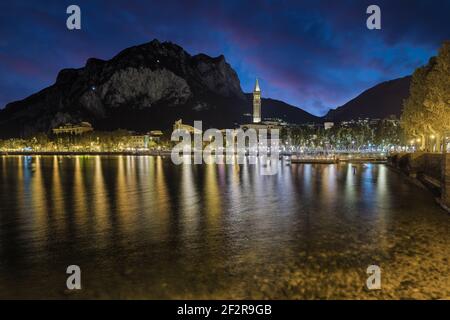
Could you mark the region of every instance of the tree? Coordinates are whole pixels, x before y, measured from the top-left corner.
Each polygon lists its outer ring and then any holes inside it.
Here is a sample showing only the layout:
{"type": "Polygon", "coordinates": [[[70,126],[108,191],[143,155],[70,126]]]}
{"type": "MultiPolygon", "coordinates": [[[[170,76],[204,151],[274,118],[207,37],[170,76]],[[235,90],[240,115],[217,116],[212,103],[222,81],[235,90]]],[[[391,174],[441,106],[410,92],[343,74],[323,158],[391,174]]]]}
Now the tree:
{"type": "Polygon", "coordinates": [[[410,94],[404,103],[401,119],[401,125],[407,135],[419,139],[421,144],[421,149],[424,147],[426,130],[426,125],[427,120],[425,115],[427,110],[424,107],[426,80],[426,76],[428,72],[427,67],[419,67],[413,74],[410,87],[410,94]]]}
{"type": "Polygon", "coordinates": [[[441,48],[427,77],[428,81],[424,104],[430,119],[430,126],[429,130],[436,135],[436,140],[443,143],[443,138],[445,138],[445,134],[450,131],[450,41],[446,41],[441,48]]]}
{"type": "Polygon", "coordinates": [[[438,140],[438,148],[443,142],[446,132],[450,131],[450,42],[446,41],[443,45],[439,52],[438,56],[431,59],[427,65],[419,68],[414,72],[410,88],[410,95],[405,101],[401,121],[402,127],[407,135],[420,140],[422,150],[426,143],[430,144],[438,140]]]}

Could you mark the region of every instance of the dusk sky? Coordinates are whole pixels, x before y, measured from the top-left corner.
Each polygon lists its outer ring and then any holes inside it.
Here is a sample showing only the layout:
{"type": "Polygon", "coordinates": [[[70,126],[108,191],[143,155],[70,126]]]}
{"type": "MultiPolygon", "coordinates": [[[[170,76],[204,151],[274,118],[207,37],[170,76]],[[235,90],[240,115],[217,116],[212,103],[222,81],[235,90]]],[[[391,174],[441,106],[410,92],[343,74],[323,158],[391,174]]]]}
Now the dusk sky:
{"type": "Polygon", "coordinates": [[[191,1],[186,0],[140,1],[136,0],[116,1],[75,0],[13,1],[0,0],[0,108],[9,102],[22,99],[54,83],[59,69],[83,67],[89,57],[109,59],[125,48],[157,39],[177,43],[191,54],[204,53],[213,56],[223,54],[239,75],[243,91],[252,91],[255,76],[260,79],[263,96],[282,100],[321,116],[329,109],[343,104],[363,91],[380,82],[411,74],[415,68],[426,63],[437,51],[442,42],[450,39],[450,0],[415,1],[411,0],[365,1],[300,1],[234,1],[191,1]],[[66,27],[66,7],[72,4],[80,5],[82,15],[82,31],[69,31],[66,27]],[[366,26],[366,8],[371,4],[380,5],[382,12],[382,30],[368,30],[366,26]]]}

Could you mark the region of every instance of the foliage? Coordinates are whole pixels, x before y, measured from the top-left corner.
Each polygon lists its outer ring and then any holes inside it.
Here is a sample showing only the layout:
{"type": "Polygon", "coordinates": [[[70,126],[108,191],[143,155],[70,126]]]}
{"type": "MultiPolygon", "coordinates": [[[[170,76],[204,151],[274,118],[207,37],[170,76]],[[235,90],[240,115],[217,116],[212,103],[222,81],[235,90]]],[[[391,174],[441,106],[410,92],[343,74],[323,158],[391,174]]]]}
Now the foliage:
{"type": "Polygon", "coordinates": [[[309,126],[300,126],[289,129],[287,132],[282,131],[281,136],[283,140],[288,141],[291,145],[309,148],[316,148],[340,150],[354,150],[369,149],[374,147],[386,148],[392,146],[398,146],[404,143],[400,127],[396,121],[391,119],[377,121],[371,122],[363,120],[355,121],[341,125],[335,126],[327,130],[320,128],[309,126]]]}
{"type": "Polygon", "coordinates": [[[410,90],[410,96],[405,101],[401,121],[402,126],[408,136],[420,139],[422,148],[425,147],[425,143],[432,143],[434,139],[440,142],[443,137],[450,132],[450,41],[446,41],[442,46],[437,57],[431,59],[427,65],[416,70],[413,75],[410,90]]]}
{"type": "MultiPolygon", "coordinates": [[[[144,148],[144,138],[136,142],[132,140],[129,132],[125,130],[118,130],[110,132],[105,132],[99,131],[91,132],[80,135],[63,134],[47,136],[45,133],[40,133],[26,139],[18,139],[0,140],[0,150],[7,151],[22,151],[24,150],[50,152],[106,152],[131,150],[139,148],[144,148]]],[[[154,141],[149,140],[146,146],[150,149],[154,149],[165,146],[167,142],[163,141],[158,143],[154,141]]]]}

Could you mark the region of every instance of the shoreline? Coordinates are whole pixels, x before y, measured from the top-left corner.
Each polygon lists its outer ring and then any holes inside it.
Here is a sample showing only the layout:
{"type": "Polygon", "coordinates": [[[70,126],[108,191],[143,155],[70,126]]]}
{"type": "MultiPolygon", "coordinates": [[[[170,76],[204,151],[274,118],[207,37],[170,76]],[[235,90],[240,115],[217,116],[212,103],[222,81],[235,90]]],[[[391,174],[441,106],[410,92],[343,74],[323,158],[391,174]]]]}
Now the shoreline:
{"type": "Polygon", "coordinates": [[[441,192],[441,187],[433,183],[435,179],[424,174],[418,175],[411,175],[405,172],[404,171],[388,161],[386,166],[393,171],[399,174],[405,178],[407,182],[415,185],[420,188],[429,192],[433,197],[438,205],[446,212],[450,215],[450,208],[445,205],[442,201],[440,197],[436,195],[436,189],[439,189],[439,192],[441,192]]]}
{"type": "MultiPolygon", "coordinates": [[[[94,155],[171,155],[172,151],[170,150],[150,150],[148,151],[79,151],[0,151],[0,156],[17,155],[23,156],[46,155],[79,155],[83,156],[94,155]]],[[[385,163],[388,159],[384,157],[364,156],[360,157],[342,157],[338,157],[332,161],[341,162],[376,162],[385,163]]],[[[310,160],[313,162],[320,160],[325,160],[321,157],[309,157],[305,158],[298,158],[293,161],[306,161],[310,160]]],[[[280,152],[279,155],[281,157],[288,157],[299,156],[295,153],[291,154],[280,152]]],[[[219,156],[226,156],[226,154],[222,154],[219,156]]],[[[350,155],[359,155],[355,153],[350,155]]],[[[191,151],[191,155],[195,154],[191,151]]],[[[247,153],[246,156],[250,156],[247,153]]],[[[328,161],[332,159],[326,159],[328,161]]],[[[237,155],[236,151],[234,154],[237,155]]]]}
{"type": "MultiPolygon", "coordinates": [[[[167,151],[139,151],[135,152],[131,151],[103,152],[77,152],[71,151],[63,152],[65,151],[51,152],[53,151],[45,152],[36,152],[18,151],[10,152],[0,151],[0,156],[164,156],[171,156],[171,151],[167,151]]],[[[363,158],[340,158],[331,160],[318,158],[291,159],[290,162],[294,164],[328,164],[351,163],[359,164],[364,163],[374,163],[387,164],[387,159],[371,157],[363,158]]],[[[288,155],[280,153],[280,159],[284,157],[291,157],[294,155],[288,155]]]]}
{"type": "Polygon", "coordinates": [[[125,156],[123,155],[130,156],[128,155],[137,156],[170,156],[172,151],[141,151],[137,152],[129,151],[121,151],[99,152],[82,152],[66,151],[68,152],[62,151],[53,152],[51,151],[47,152],[43,151],[41,152],[35,152],[17,151],[9,152],[1,151],[0,156],[112,156],[110,155],[117,156],[125,156]]]}

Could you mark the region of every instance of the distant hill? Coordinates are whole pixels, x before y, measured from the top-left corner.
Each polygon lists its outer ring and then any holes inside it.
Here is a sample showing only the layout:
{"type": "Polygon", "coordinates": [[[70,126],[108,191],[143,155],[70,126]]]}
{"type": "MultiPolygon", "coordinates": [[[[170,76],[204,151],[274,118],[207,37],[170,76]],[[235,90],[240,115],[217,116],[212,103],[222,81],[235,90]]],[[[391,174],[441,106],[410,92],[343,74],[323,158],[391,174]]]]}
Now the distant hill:
{"type": "Polygon", "coordinates": [[[378,118],[380,119],[388,117],[391,115],[400,116],[404,99],[408,98],[409,92],[409,88],[411,80],[411,76],[405,77],[381,83],[367,90],[342,106],[328,112],[323,119],[338,122],[361,118],[378,118]]]}
{"type": "MultiPolygon", "coordinates": [[[[238,124],[248,122],[249,117],[244,115],[252,112],[251,96],[243,93],[236,73],[226,61],[224,56],[212,57],[202,54],[192,56],[176,44],[154,40],[148,43],[126,49],[108,61],[92,58],[87,61],[85,67],[78,69],[65,69],[59,72],[55,84],[20,101],[10,103],[0,113],[0,137],[29,135],[38,132],[48,132],[53,128],[65,123],[72,122],[88,121],[98,130],[113,130],[119,128],[143,132],[153,129],[170,129],[176,119],[182,118],[185,123],[191,123],[195,120],[203,120],[204,127],[232,128],[238,124]]],[[[279,101],[263,98],[262,105],[263,117],[279,118],[292,123],[321,122],[321,119],[302,110],[279,101]]]]}
{"type": "MultiPolygon", "coordinates": [[[[285,121],[288,123],[298,124],[315,123],[321,123],[322,119],[307,112],[299,108],[286,103],[282,101],[269,98],[261,98],[262,110],[262,116],[263,120],[270,119],[280,119],[285,121]]],[[[251,114],[253,109],[253,93],[245,93],[247,100],[245,104],[246,105],[241,108],[247,110],[247,114],[251,114]]],[[[247,121],[251,121],[253,117],[249,117],[247,121]]]]}

